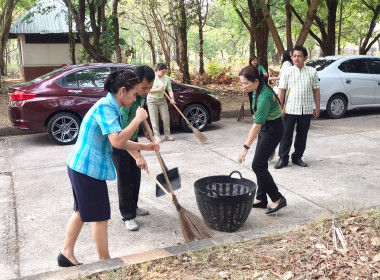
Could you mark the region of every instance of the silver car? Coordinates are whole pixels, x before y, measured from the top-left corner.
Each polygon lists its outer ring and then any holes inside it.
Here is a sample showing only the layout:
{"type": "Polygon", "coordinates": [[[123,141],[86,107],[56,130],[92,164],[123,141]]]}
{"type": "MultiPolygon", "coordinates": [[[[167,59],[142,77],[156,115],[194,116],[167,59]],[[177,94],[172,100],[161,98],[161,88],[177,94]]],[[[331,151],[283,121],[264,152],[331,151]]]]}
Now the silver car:
{"type": "Polygon", "coordinates": [[[318,71],[318,75],[320,83],[321,101],[321,110],[325,110],[331,118],[339,118],[343,117],[347,110],[351,110],[356,108],[373,107],[380,107],[380,57],[367,56],[363,55],[354,55],[350,56],[328,56],[309,61],[306,65],[314,67],[318,71]]]}

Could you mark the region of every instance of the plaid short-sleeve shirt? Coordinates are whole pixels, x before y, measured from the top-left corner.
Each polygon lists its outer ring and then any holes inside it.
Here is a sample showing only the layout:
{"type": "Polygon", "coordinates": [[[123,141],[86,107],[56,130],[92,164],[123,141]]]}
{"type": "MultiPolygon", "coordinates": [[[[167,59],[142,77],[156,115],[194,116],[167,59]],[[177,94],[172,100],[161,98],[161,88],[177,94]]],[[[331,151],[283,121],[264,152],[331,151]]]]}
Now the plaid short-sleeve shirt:
{"type": "Polygon", "coordinates": [[[319,82],[317,72],[313,67],[305,66],[301,69],[295,66],[285,68],[280,77],[280,82],[278,87],[281,89],[289,89],[287,92],[288,96],[286,99],[286,104],[285,113],[290,114],[298,115],[302,115],[313,114],[313,105],[314,101],[313,90],[319,88],[319,82]]]}
{"type": "Polygon", "coordinates": [[[81,124],[80,130],[77,141],[70,155],[67,163],[70,168],[76,171],[100,180],[115,180],[116,176],[114,165],[113,165],[111,156],[113,148],[108,138],[108,134],[121,131],[121,119],[118,104],[114,96],[109,92],[108,95],[97,101],[86,114],[81,124]]]}

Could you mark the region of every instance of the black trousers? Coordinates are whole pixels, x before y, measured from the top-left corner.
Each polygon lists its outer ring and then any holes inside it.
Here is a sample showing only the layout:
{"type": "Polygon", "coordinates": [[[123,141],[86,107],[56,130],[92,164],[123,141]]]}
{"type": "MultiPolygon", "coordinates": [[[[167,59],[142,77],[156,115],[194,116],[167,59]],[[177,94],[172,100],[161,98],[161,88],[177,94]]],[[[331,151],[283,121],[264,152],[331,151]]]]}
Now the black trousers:
{"type": "Polygon", "coordinates": [[[289,162],[289,155],[292,144],[294,128],[296,124],[296,135],[294,143],[294,151],[291,156],[292,159],[297,159],[302,158],[306,147],[307,136],[311,121],[312,115],[298,115],[286,114],[284,118],[284,134],[281,140],[279,150],[279,157],[285,162],[289,162]]]}
{"type": "Polygon", "coordinates": [[[123,221],[128,220],[134,219],[136,216],[136,212],[138,201],[140,187],[141,177],[141,172],[140,168],[136,165],[136,161],[127,151],[119,149],[113,148],[112,159],[116,170],[117,176],[118,195],[119,201],[119,209],[122,216],[123,221]]]}
{"type": "Polygon", "coordinates": [[[256,195],[256,199],[263,201],[267,201],[267,194],[272,201],[276,201],[282,197],[281,193],[278,190],[277,186],[268,170],[268,161],[270,157],[279,143],[282,137],[283,133],[283,122],[281,117],[277,119],[272,121],[268,121],[262,125],[261,129],[258,135],[258,139],[254,158],[252,164],[252,168],[257,178],[257,183],[258,187],[256,195]]]}

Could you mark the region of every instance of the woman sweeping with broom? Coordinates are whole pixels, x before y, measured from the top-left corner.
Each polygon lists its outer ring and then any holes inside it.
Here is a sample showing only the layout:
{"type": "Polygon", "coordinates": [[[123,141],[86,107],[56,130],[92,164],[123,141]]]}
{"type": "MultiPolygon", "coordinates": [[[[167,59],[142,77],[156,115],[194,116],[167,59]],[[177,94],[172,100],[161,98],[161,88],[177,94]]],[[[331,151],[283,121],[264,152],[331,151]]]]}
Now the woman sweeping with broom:
{"type": "Polygon", "coordinates": [[[252,164],[252,168],[256,175],[258,188],[255,200],[252,208],[266,208],[268,203],[267,194],[273,202],[265,214],[270,214],[276,212],[287,205],[286,200],[279,191],[271,175],[268,170],[268,160],[279,143],[283,134],[283,126],[282,113],[278,98],[271,88],[266,84],[262,75],[260,75],[257,69],[251,66],[247,66],[240,71],[239,76],[241,84],[245,91],[250,92],[254,92],[252,105],[255,115],[254,122],[243,147],[238,156],[238,162],[242,163],[245,159],[249,149],[255,139],[258,138],[255,154],[252,164]]]}
{"type": "MultiPolygon", "coordinates": [[[[74,254],[74,247],[84,222],[92,222],[92,236],[96,246],[99,260],[109,259],[107,224],[110,217],[110,205],[106,180],[115,180],[116,175],[111,156],[113,147],[128,150],[159,150],[159,143],[137,143],[128,140],[133,134],[142,121],[146,120],[148,116],[146,111],[139,107],[136,112],[136,117],[122,130],[121,125],[121,118],[119,109],[123,106],[129,108],[136,100],[139,81],[136,75],[128,70],[121,70],[110,74],[105,81],[104,88],[110,93],[94,104],[85,116],[81,125],[78,139],[68,159],[68,173],[72,186],[74,198],[74,212],[71,216],[68,223],[63,248],[57,259],[59,267],[65,267],[76,266],[80,264],[74,254]]],[[[147,171],[147,163],[140,156],[136,161],[136,166],[147,171]]]]}

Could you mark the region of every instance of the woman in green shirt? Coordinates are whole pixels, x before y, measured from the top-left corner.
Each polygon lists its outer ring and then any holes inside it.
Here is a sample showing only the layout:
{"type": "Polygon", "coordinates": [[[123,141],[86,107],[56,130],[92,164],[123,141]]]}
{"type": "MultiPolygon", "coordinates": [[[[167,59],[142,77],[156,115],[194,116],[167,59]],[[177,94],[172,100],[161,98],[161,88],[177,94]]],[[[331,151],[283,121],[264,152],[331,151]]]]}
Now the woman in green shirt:
{"type": "Polygon", "coordinates": [[[170,103],[175,105],[174,95],[172,90],[170,78],[166,74],[167,66],[163,63],[159,63],[156,68],[156,76],[153,85],[152,89],[149,93],[147,99],[147,104],[150,118],[152,126],[153,133],[156,140],[160,140],[159,118],[158,113],[161,116],[164,130],[165,140],[172,141],[174,140],[174,137],[170,136],[170,118],[169,113],[168,104],[165,97],[164,91],[167,91],[170,97],[170,103]]]}
{"type": "Polygon", "coordinates": [[[254,122],[246,141],[238,157],[238,162],[241,163],[245,160],[248,150],[255,139],[258,138],[254,158],[252,164],[252,168],[257,178],[257,183],[258,187],[254,203],[252,208],[266,208],[268,203],[267,194],[272,201],[272,203],[266,214],[274,213],[287,205],[286,200],[279,191],[271,175],[268,170],[268,160],[281,140],[283,133],[283,126],[282,113],[277,96],[269,86],[265,82],[263,78],[259,73],[258,69],[251,66],[247,66],[240,71],[239,76],[241,84],[245,91],[250,92],[254,92],[253,96],[253,110],[255,114],[254,122]]]}

